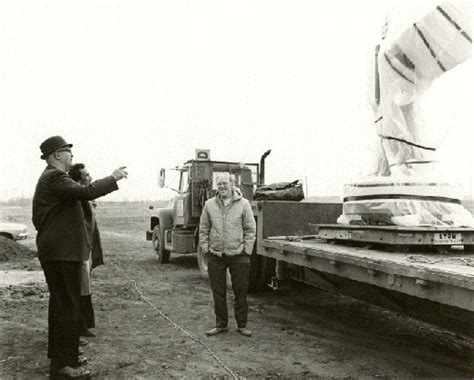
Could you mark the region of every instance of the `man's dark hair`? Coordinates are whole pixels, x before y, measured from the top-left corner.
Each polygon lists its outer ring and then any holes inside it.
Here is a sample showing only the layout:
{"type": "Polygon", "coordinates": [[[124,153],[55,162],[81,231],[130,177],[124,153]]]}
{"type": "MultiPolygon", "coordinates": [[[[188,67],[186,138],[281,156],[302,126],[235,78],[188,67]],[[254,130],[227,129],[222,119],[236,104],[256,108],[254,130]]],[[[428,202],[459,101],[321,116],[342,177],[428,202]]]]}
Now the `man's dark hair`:
{"type": "Polygon", "coordinates": [[[81,163],[76,163],[70,168],[68,173],[73,180],[80,183],[81,177],[80,169],[81,170],[85,168],[85,165],[81,163]]]}

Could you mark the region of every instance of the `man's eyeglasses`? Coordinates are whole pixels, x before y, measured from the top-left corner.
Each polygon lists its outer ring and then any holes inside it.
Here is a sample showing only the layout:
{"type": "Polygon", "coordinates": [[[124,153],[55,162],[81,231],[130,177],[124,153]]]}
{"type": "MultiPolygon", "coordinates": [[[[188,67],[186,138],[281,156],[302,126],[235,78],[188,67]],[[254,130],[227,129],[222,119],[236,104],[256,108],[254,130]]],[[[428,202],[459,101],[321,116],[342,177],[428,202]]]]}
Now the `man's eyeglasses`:
{"type": "Polygon", "coordinates": [[[71,149],[67,148],[66,149],[62,149],[56,151],[58,152],[65,152],[72,153],[71,149]]]}

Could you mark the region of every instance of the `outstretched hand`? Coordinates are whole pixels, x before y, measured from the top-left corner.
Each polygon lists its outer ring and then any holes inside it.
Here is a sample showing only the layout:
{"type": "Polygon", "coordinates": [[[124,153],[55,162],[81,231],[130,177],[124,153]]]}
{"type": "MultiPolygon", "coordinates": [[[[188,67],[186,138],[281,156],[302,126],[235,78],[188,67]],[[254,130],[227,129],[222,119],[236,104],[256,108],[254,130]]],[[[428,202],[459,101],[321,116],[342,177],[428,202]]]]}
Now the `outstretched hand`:
{"type": "Polygon", "coordinates": [[[112,178],[113,176],[116,181],[123,179],[121,178],[127,178],[128,174],[129,173],[125,170],[127,166],[123,166],[117,169],[112,173],[112,178]]]}

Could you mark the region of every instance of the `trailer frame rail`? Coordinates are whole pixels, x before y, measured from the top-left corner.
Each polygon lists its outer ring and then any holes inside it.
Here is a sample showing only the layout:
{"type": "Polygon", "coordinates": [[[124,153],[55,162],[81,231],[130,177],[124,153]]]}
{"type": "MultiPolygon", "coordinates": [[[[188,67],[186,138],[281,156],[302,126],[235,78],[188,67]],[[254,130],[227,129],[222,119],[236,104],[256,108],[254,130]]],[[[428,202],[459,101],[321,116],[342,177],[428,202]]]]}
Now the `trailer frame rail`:
{"type": "Polygon", "coordinates": [[[270,239],[265,239],[262,243],[261,255],[285,262],[368,284],[436,302],[474,312],[474,267],[468,256],[461,251],[442,256],[430,253],[416,255],[417,260],[413,260],[414,255],[405,253],[387,252],[357,247],[348,247],[329,243],[320,239],[295,241],[270,239]]]}

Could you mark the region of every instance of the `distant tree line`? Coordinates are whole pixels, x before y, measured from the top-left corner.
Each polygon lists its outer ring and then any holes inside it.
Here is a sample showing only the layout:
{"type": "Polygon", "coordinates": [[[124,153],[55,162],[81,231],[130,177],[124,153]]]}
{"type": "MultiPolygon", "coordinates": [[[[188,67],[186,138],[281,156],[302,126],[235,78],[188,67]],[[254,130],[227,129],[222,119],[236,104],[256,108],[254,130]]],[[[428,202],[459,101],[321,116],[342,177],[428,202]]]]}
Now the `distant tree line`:
{"type": "MultiPolygon", "coordinates": [[[[164,207],[168,204],[168,200],[128,200],[127,199],[120,201],[116,201],[98,200],[99,203],[108,204],[132,203],[139,204],[148,204],[153,205],[157,207],[164,207]]],[[[20,196],[22,197],[16,197],[5,200],[0,199],[0,207],[10,207],[14,206],[21,207],[30,207],[32,203],[32,198],[26,197],[20,196]]]]}
{"type": "Polygon", "coordinates": [[[0,200],[0,206],[6,207],[11,206],[20,206],[22,207],[31,206],[32,202],[32,198],[28,197],[20,196],[22,197],[17,197],[11,198],[7,200],[0,200]]]}

